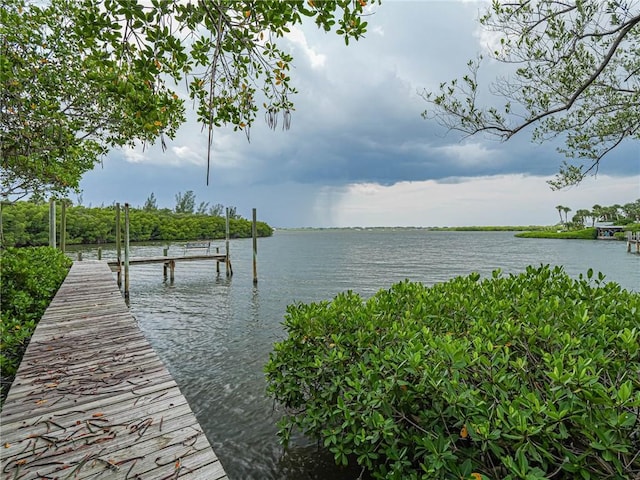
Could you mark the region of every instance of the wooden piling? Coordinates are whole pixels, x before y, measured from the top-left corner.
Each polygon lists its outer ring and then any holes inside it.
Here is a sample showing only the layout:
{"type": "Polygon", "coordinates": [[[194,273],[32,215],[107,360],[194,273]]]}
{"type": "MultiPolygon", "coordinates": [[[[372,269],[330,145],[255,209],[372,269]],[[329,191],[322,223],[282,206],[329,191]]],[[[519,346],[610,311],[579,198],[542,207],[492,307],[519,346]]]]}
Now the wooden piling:
{"type": "Polygon", "coordinates": [[[51,199],[49,203],[49,246],[56,249],[56,209],[55,200],[51,199]]]}
{"type": "Polygon", "coordinates": [[[635,253],[640,254],[640,232],[635,232],[627,231],[626,235],[627,237],[627,253],[632,253],[633,246],[635,243],[635,253]]]}
{"type": "Polygon", "coordinates": [[[230,230],[229,223],[229,207],[226,207],[226,212],[225,235],[225,249],[226,258],[225,263],[226,271],[226,275],[228,278],[231,274],[230,260],[229,243],[230,230]]]}
{"type": "MultiPolygon", "coordinates": [[[[220,273],[220,262],[218,261],[216,261],[216,272],[218,276],[220,273]]],[[[216,254],[219,254],[219,247],[216,247],[216,254]]]]}
{"type": "Polygon", "coordinates": [[[258,283],[257,270],[257,213],[256,208],[252,208],[252,229],[253,251],[253,283],[254,285],[258,283]]]}
{"type": "Polygon", "coordinates": [[[120,289],[122,286],[122,267],[121,244],[121,233],[120,210],[120,203],[116,203],[116,215],[115,219],[116,225],[116,250],[118,266],[117,275],[117,284],[120,289]]]}
{"type": "Polygon", "coordinates": [[[98,246],[97,253],[98,260],[102,260],[102,249],[103,248],[99,247],[98,246]]]}
{"type": "Polygon", "coordinates": [[[124,296],[125,300],[129,300],[129,287],[130,283],[129,274],[129,236],[130,232],[129,225],[129,204],[126,202],[124,206],[125,224],[124,255],[124,280],[125,284],[124,289],[124,296]]]}
{"type": "MultiPolygon", "coordinates": [[[[163,265],[163,276],[164,280],[166,280],[168,275],[168,262],[165,262],[163,265]]],[[[169,247],[164,247],[163,250],[163,256],[167,258],[168,254],[169,247]]]]}
{"type": "Polygon", "coordinates": [[[60,249],[62,253],[65,253],[66,247],[66,208],[67,204],[66,200],[62,202],[61,207],[60,233],[60,249]]]}
{"type": "Polygon", "coordinates": [[[77,259],[78,261],[82,261],[83,257],[82,259],[82,251],[78,251],[77,254],[77,259]]]}

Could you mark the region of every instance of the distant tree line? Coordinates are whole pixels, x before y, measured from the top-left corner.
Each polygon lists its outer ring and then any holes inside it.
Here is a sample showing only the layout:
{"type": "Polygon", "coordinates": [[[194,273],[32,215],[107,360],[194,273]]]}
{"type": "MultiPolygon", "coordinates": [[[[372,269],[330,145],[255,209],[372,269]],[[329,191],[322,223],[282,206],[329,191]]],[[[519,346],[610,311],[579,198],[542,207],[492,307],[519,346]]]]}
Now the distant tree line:
{"type": "Polygon", "coordinates": [[[560,218],[560,223],[564,225],[568,228],[583,228],[586,226],[594,227],[596,222],[612,222],[621,225],[625,225],[633,223],[640,223],[640,199],[623,205],[616,204],[609,206],[603,206],[596,204],[590,209],[577,209],[570,222],[567,215],[573,210],[569,207],[560,205],[555,206],[560,218]]]}
{"type": "MultiPolygon", "coordinates": [[[[152,205],[145,204],[142,208],[130,208],[130,242],[149,241],[167,241],[217,239],[225,237],[225,220],[223,216],[224,207],[207,208],[208,213],[204,213],[166,209],[148,208],[152,205]]],[[[21,201],[2,205],[0,234],[3,247],[14,246],[39,246],[48,244],[49,220],[49,204],[21,201]]],[[[104,207],[86,207],[79,205],[71,205],[69,200],[60,200],[59,203],[66,201],[66,244],[87,244],[114,243],[116,238],[115,205],[104,207]]],[[[230,217],[229,226],[231,238],[244,238],[251,237],[251,221],[238,216],[234,208],[230,208],[230,217]]],[[[265,222],[257,222],[257,234],[261,237],[271,236],[274,230],[265,222]]],[[[61,208],[56,208],[57,224],[60,225],[61,208]]],[[[146,201],[153,203],[155,199],[151,198],[146,201]]],[[[194,196],[190,194],[189,198],[195,200],[194,196]]]]}

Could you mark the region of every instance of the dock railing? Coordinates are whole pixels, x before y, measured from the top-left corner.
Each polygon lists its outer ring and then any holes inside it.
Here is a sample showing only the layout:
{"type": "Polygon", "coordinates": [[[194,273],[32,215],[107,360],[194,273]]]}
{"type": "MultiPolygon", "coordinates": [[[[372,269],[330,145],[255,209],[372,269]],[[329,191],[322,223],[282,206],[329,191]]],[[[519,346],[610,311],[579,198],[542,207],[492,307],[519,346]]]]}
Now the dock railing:
{"type": "Polygon", "coordinates": [[[206,254],[210,254],[211,245],[211,241],[200,241],[198,242],[187,242],[184,247],[184,253],[185,255],[189,252],[195,251],[200,252],[204,251],[206,254]]]}

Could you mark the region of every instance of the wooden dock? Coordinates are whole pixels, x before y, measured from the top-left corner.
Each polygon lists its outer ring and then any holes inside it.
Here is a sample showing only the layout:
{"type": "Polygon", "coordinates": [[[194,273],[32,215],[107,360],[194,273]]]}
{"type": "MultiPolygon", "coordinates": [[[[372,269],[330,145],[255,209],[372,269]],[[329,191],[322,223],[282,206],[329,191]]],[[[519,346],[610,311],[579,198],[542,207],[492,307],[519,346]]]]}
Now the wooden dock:
{"type": "MultiPolygon", "coordinates": [[[[128,259],[129,266],[137,264],[163,264],[163,272],[164,278],[169,277],[172,282],[174,281],[176,263],[181,262],[203,261],[212,260],[216,262],[216,272],[220,274],[220,264],[224,262],[226,270],[226,275],[229,276],[233,275],[233,271],[229,257],[225,254],[209,254],[173,256],[137,257],[128,259]]],[[[124,260],[119,263],[116,259],[107,262],[112,271],[118,272],[118,285],[121,281],[120,275],[124,269],[126,278],[127,273],[127,267],[124,260]]],[[[125,286],[125,298],[128,296],[128,290],[125,286]]],[[[125,279],[125,285],[127,284],[125,279]]]]}
{"type": "Polygon", "coordinates": [[[66,279],[42,318],[28,347],[1,413],[0,475],[2,479],[177,479],[219,480],[227,478],[224,470],[190,408],[175,382],[137,326],[123,299],[106,262],[87,261],[74,263],[66,279]]]}
{"type": "Polygon", "coordinates": [[[635,249],[635,253],[640,254],[640,232],[627,232],[627,253],[632,253],[635,249]]]}
{"type": "MultiPolygon", "coordinates": [[[[134,257],[129,259],[129,264],[147,264],[175,262],[213,260],[220,262],[226,262],[226,254],[207,254],[205,255],[168,256],[142,257],[134,257]]],[[[117,271],[118,267],[118,263],[117,260],[112,260],[107,263],[112,269],[112,271],[117,271]]]]}

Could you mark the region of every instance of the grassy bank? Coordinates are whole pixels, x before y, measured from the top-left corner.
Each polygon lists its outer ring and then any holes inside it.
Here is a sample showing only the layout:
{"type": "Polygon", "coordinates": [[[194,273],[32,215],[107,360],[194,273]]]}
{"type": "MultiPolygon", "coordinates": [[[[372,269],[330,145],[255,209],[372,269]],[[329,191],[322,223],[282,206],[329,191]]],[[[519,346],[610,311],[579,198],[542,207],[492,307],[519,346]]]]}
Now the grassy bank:
{"type": "Polygon", "coordinates": [[[531,231],[540,232],[551,231],[557,227],[553,226],[542,226],[530,225],[528,226],[473,226],[451,227],[435,227],[429,228],[429,230],[440,231],[519,231],[517,232],[531,231]]]}
{"type": "Polygon", "coordinates": [[[568,231],[527,231],[515,234],[515,236],[521,238],[542,238],[565,239],[585,239],[592,240],[597,238],[597,232],[596,228],[587,228],[587,229],[568,231]]]}

